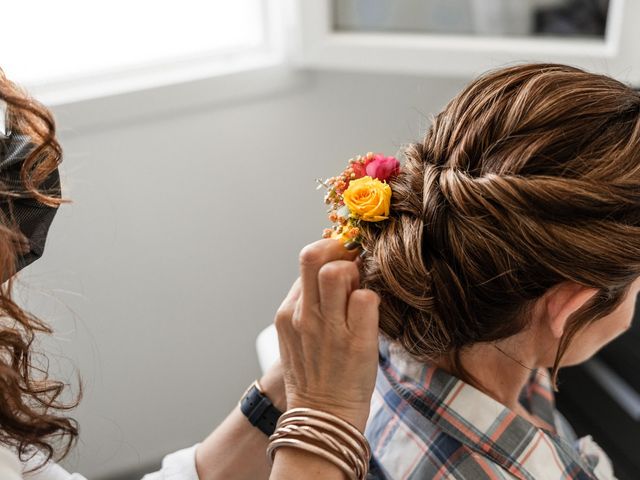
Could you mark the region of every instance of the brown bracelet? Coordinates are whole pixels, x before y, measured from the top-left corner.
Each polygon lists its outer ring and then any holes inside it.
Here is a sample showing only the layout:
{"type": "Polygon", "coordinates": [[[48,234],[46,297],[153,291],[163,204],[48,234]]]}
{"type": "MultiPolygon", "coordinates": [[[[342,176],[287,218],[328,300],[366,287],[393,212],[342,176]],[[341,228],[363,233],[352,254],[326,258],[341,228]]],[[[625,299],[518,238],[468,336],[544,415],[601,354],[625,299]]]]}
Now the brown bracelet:
{"type": "Polygon", "coordinates": [[[293,429],[302,428],[297,426],[311,427],[312,432],[318,432],[316,435],[322,436],[323,443],[329,443],[335,445],[334,450],[340,449],[343,444],[360,458],[368,458],[369,456],[365,446],[348,433],[332,424],[324,420],[312,417],[303,416],[287,417],[280,424],[280,430],[274,439],[279,437],[293,429]],[[318,431],[312,428],[318,426],[318,431]]]}
{"type": "Polygon", "coordinates": [[[353,480],[362,480],[366,478],[371,454],[367,440],[357,428],[344,420],[327,412],[306,408],[295,408],[284,413],[279,419],[276,430],[270,438],[270,442],[267,451],[267,455],[272,464],[276,449],[285,446],[301,449],[315,454],[336,465],[353,480]]]}

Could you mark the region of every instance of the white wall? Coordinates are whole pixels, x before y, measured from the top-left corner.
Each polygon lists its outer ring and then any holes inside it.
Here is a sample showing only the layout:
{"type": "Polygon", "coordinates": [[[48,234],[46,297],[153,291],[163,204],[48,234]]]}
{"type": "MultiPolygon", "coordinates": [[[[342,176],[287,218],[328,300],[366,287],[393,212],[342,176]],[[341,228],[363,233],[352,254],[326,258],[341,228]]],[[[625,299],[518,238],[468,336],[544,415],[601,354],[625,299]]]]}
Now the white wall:
{"type": "Polygon", "coordinates": [[[339,173],[350,156],[370,150],[394,154],[402,144],[420,137],[430,114],[440,109],[464,84],[464,80],[434,80],[365,74],[324,73],[303,75],[284,91],[207,106],[144,118],[134,97],[122,97],[56,109],[65,154],[64,169],[66,193],[74,203],[62,208],[52,228],[45,257],[23,274],[25,303],[55,323],[56,337],[42,344],[54,354],[51,367],[73,382],[71,366],[76,366],[85,381],[85,398],[75,415],[82,427],[80,444],[64,464],[94,479],[159,460],[166,453],[202,440],[233,406],[248,384],[259,374],[254,345],[256,334],[267,325],[297,272],[297,253],[303,245],[318,238],[326,223],[322,191],[316,191],[314,179],[339,173]],[[101,122],[101,118],[128,117],[121,125],[101,122]]]}

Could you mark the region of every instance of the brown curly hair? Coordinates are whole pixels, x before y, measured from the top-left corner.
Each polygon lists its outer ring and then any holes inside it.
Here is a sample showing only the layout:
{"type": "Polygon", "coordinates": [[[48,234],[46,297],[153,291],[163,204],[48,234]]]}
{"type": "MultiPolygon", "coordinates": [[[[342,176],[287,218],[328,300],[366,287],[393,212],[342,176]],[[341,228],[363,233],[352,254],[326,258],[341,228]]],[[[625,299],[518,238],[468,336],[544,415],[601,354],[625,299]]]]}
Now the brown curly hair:
{"type": "MultiPolygon", "coordinates": [[[[21,233],[9,215],[3,215],[0,219],[0,278],[8,280],[0,285],[0,444],[14,448],[23,460],[39,452],[43,453],[47,461],[53,457],[57,459],[64,457],[70,450],[78,434],[78,427],[74,420],[66,417],[62,412],[75,407],[81,396],[81,390],[71,402],[66,403],[59,399],[68,385],[49,378],[47,368],[34,360],[33,344],[38,333],[51,334],[52,330],[48,324],[22,309],[12,298],[13,277],[21,245],[21,233]]],[[[58,167],[62,158],[62,149],[56,138],[55,122],[50,111],[9,80],[0,69],[0,98],[7,103],[8,123],[12,131],[29,135],[35,147],[23,162],[20,173],[24,190],[21,195],[27,195],[46,205],[57,207],[65,201],[41,188],[42,184],[58,167]]],[[[0,197],[2,202],[9,202],[16,193],[0,186],[0,197]]]]}
{"type": "Polygon", "coordinates": [[[582,327],[612,312],[624,298],[633,280],[640,276],[640,95],[629,87],[609,77],[558,64],[524,64],[489,72],[472,82],[435,117],[423,141],[409,145],[404,152],[407,159],[400,175],[392,181],[391,219],[383,225],[364,224],[363,284],[381,295],[380,324],[382,332],[419,359],[448,358],[456,375],[475,385],[475,379],[461,366],[460,351],[476,343],[497,341],[515,334],[527,327],[533,302],[554,285],[567,280],[598,289],[595,296],[571,316],[559,345],[551,374],[555,386],[560,363],[573,337],[582,327]]]}

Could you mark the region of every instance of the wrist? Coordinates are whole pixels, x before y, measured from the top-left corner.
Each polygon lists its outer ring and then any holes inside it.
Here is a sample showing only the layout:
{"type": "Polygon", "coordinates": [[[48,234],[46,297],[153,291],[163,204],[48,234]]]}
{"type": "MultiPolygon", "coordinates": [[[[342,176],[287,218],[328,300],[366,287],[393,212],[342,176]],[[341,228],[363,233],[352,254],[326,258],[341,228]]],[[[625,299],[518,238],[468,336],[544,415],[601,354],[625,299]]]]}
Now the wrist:
{"type": "Polygon", "coordinates": [[[292,398],[288,403],[288,409],[299,408],[308,408],[329,413],[349,423],[363,433],[365,429],[369,414],[369,405],[351,405],[339,404],[329,401],[310,400],[306,399],[292,398]]]}
{"type": "Polygon", "coordinates": [[[267,373],[260,378],[258,382],[263,392],[271,401],[276,408],[282,412],[286,411],[287,407],[287,403],[283,380],[282,377],[278,377],[272,376],[267,373]]]}

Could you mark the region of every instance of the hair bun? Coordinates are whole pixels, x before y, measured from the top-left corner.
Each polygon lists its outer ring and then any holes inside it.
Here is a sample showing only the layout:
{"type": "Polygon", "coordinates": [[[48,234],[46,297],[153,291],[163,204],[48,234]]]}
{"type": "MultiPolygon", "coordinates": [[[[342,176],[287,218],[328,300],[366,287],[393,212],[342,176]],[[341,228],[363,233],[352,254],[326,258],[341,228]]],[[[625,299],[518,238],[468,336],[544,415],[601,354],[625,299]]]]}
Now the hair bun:
{"type": "Polygon", "coordinates": [[[640,275],[640,168],[640,127],[638,94],[617,80],[563,65],[529,64],[493,71],[475,80],[436,116],[423,142],[408,145],[401,174],[392,180],[391,217],[381,228],[363,228],[363,245],[366,250],[362,268],[362,285],[380,294],[380,329],[417,358],[426,359],[447,355],[454,359],[455,374],[470,381],[459,361],[460,349],[475,343],[495,341],[516,334],[528,325],[531,305],[551,287],[565,280],[599,289],[600,293],[573,316],[559,347],[554,367],[554,377],[573,334],[586,324],[611,312],[619,305],[632,282],[640,275]]]}

